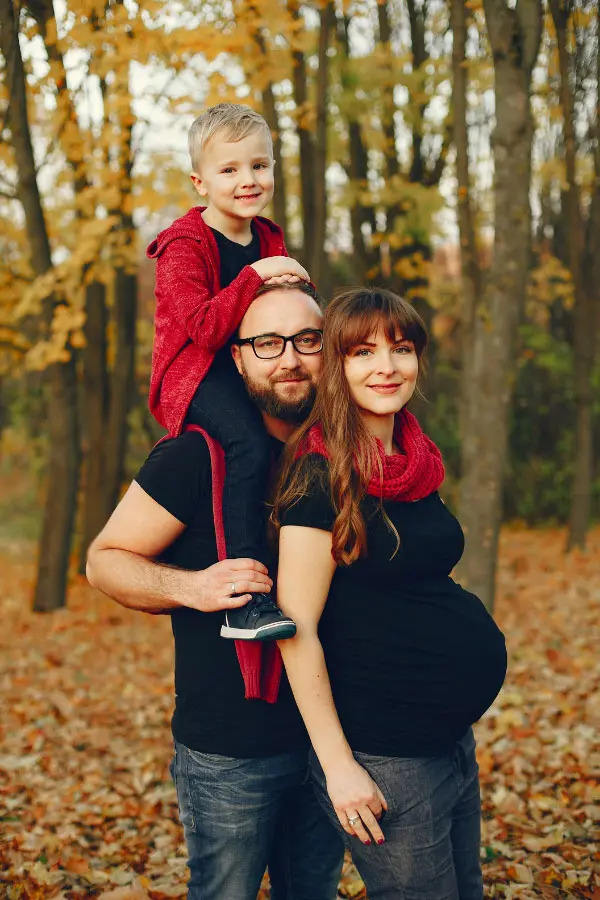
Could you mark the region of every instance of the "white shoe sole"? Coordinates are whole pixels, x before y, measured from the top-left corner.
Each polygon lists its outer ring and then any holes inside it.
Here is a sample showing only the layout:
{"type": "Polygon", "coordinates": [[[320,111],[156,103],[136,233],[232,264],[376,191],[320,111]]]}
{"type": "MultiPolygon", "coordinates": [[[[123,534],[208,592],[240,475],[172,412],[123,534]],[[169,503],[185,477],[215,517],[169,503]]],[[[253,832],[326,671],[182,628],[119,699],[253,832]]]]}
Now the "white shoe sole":
{"type": "Polygon", "coordinates": [[[236,628],[223,624],[220,631],[221,638],[249,641],[282,640],[292,638],[296,632],[296,627],[294,623],[282,625],[281,623],[273,623],[269,625],[265,625],[256,630],[236,628]]]}

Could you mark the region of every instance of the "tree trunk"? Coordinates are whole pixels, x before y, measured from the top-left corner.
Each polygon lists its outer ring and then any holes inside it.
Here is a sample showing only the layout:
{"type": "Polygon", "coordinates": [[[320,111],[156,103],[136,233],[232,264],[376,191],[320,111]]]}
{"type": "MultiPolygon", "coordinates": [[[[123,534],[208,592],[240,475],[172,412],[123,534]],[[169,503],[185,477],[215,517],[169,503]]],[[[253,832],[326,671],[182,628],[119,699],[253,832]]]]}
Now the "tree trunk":
{"type": "Polygon", "coordinates": [[[109,511],[113,509],[118,500],[124,477],[128,432],[128,414],[132,405],[135,374],[136,323],[137,316],[136,233],[130,210],[132,205],[132,172],[133,164],[132,141],[133,114],[131,110],[130,71],[129,62],[126,60],[115,65],[115,78],[111,88],[119,97],[118,130],[118,144],[117,148],[120,172],[120,203],[117,212],[120,217],[120,245],[115,249],[113,260],[115,268],[113,307],[112,316],[114,329],[114,363],[110,378],[110,401],[105,456],[106,496],[109,511]]]}
{"type": "MultiPolygon", "coordinates": [[[[85,475],[82,494],[81,537],[78,567],[79,574],[85,574],[87,547],[102,528],[110,511],[106,501],[105,468],[105,434],[108,396],[107,391],[107,331],[106,286],[99,282],[92,282],[86,286],[85,322],[84,331],[86,346],[81,356],[83,373],[83,401],[81,405],[83,425],[83,458],[85,475]]],[[[59,127],[59,138],[66,161],[73,173],[75,198],[81,201],[89,187],[82,148],[85,141],[62,140],[68,132],[66,125],[79,129],[76,110],[68,87],[65,63],[60,47],[52,37],[58,33],[52,1],[48,0],[33,7],[54,76],[58,108],[63,119],[59,127]]],[[[80,202],[76,204],[77,221],[85,221],[80,202]]]]}
{"type": "Polygon", "coordinates": [[[517,0],[515,8],[508,7],[507,0],[484,0],[484,9],[495,69],[495,127],[493,137],[495,176],[494,192],[495,206],[494,257],[475,325],[470,388],[465,417],[466,434],[462,446],[462,479],[460,493],[459,515],[467,538],[467,549],[459,575],[467,588],[479,595],[489,610],[493,608],[498,540],[501,520],[503,479],[508,437],[508,418],[514,379],[514,363],[517,329],[525,293],[530,245],[530,214],[529,197],[532,135],[533,131],[530,108],[531,76],[538,52],[542,25],[541,0],[517,0]]]}
{"type": "MultiPolygon", "coordinates": [[[[285,175],[283,163],[281,134],[272,81],[264,73],[269,69],[269,61],[266,42],[262,32],[260,7],[255,3],[250,1],[246,6],[242,6],[240,15],[245,18],[245,25],[248,29],[262,57],[261,72],[261,80],[265,82],[261,89],[264,116],[272,135],[275,167],[274,172],[275,189],[273,198],[274,218],[286,235],[288,229],[285,175]],[[244,11],[249,15],[244,17],[244,11]]],[[[247,78],[250,83],[257,72],[250,72],[248,64],[247,69],[247,78]]]]}
{"type": "Polygon", "coordinates": [[[86,317],[84,332],[86,344],[83,356],[83,410],[85,466],[82,525],[79,565],[79,573],[85,574],[87,548],[104,525],[111,510],[108,502],[105,466],[106,440],[106,427],[108,404],[107,359],[107,325],[106,290],[103,284],[94,281],[86,288],[86,317]]]}
{"type": "Polygon", "coordinates": [[[328,210],[326,173],[327,169],[327,136],[329,61],[328,51],[331,34],[335,21],[334,3],[330,0],[321,11],[321,20],[319,33],[318,66],[316,81],[316,129],[314,142],[315,180],[313,187],[315,199],[315,217],[311,229],[311,253],[312,259],[310,273],[312,279],[326,296],[330,292],[325,282],[327,258],[325,248],[327,217],[328,210]]]}
{"type": "MultiPolygon", "coordinates": [[[[394,119],[396,110],[394,96],[394,79],[390,68],[388,82],[382,89],[382,99],[383,105],[382,126],[385,137],[385,161],[387,178],[393,178],[398,175],[400,170],[396,146],[396,132],[394,119]]],[[[378,6],[379,41],[389,57],[391,53],[390,43],[391,39],[391,29],[388,12],[387,0],[383,0],[378,6]]],[[[395,209],[388,211],[388,231],[393,231],[395,214],[395,209]]]]}
{"type": "Polygon", "coordinates": [[[287,197],[284,166],[282,152],[282,140],[272,83],[269,82],[262,92],[264,115],[272,134],[275,167],[274,168],[274,181],[275,187],[273,199],[273,205],[275,220],[283,230],[285,236],[288,232],[287,197]]]}
{"type": "Polygon", "coordinates": [[[568,31],[571,5],[565,6],[563,0],[550,0],[549,5],[556,33],[561,83],[560,94],[563,116],[563,130],[567,189],[564,193],[567,210],[568,232],[568,265],[571,273],[574,293],[574,325],[573,358],[576,414],[574,475],[572,487],[567,551],[577,546],[584,548],[591,512],[593,458],[592,439],[592,379],[593,359],[592,335],[594,326],[591,296],[582,283],[583,243],[583,224],[576,172],[575,100],[571,86],[571,63],[568,45],[568,31]]]}
{"type": "MultiPolygon", "coordinates": [[[[79,461],[75,366],[72,356],[68,363],[51,365],[47,371],[47,407],[50,448],[46,476],[48,485],[39,551],[38,567],[34,597],[34,611],[51,610],[65,605],[68,568],[76,501],[79,461]]],[[[9,91],[8,120],[18,171],[18,197],[23,207],[33,269],[38,276],[47,272],[52,266],[49,240],[38,185],[27,110],[26,83],[19,41],[19,29],[12,0],[0,0],[0,47],[6,63],[6,81],[9,91]]],[[[56,298],[51,297],[45,301],[43,317],[46,330],[52,321],[56,298]]]]}
{"type": "MultiPolygon", "coordinates": [[[[299,161],[303,240],[302,259],[312,277],[312,230],[316,212],[314,187],[316,173],[314,148],[310,123],[310,114],[308,96],[308,75],[304,52],[295,49],[292,54],[293,68],[293,91],[296,110],[296,127],[299,143],[299,161]]],[[[302,29],[303,21],[297,0],[290,0],[289,5],[290,12],[298,24],[298,29],[302,29]]]]}
{"type": "Polygon", "coordinates": [[[110,408],[105,446],[106,497],[109,511],[113,509],[118,500],[124,476],[128,429],[128,415],[133,398],[135,363],[135,339],[137,308],[137,275],[120,266],[115,272],[113,322],[114,320],[115,344],[114,365],[110,380],[110,408]]]}
{"type": "Polygon", "coordinates": [[[465,442],[468,437],[467,427],[469,399],[472,382],[471,369],[476,307],[481,295],[481,280],[477,254],[475,232],[471,202],[469,167],[469,142],[467,116],[468,74],[466,64],[467,11],[463,0],[451,0],[450,17],[453,40],[452,62],[453,84],[452,104],[453,108],[453,135],[456,152],[457,207],[461,252],[461,279],[462,289],[461,334],[462,363],[461,368],[460,428],[461,442],[465,442]]]}
{"type": "MultiPolygon", "coordinates": [[[[366,282],[368,269],[375,264],[376,260],[373,253],[369,253],[362,227],[367,224],[372,237],[376,230],[375,213],[373,207],[363,204],[360,193],[368,189],[368,155],[362,136],[361,127],[355,111],[355,105],[353,101],[344,103],[348,132],[348,157],[347,174],[351,183],[350,217],[353,246],[353,258],[355,262],[355,283],[366,282]]],[[[343,16],[338,25],[338,40],[343,52],[343,60],[341,68],[341,85],[344,92],[354,91],[354,82],[349,76],[347,70],[347,62],[350,58],[349,27],[350,16],[343,16]]]]}

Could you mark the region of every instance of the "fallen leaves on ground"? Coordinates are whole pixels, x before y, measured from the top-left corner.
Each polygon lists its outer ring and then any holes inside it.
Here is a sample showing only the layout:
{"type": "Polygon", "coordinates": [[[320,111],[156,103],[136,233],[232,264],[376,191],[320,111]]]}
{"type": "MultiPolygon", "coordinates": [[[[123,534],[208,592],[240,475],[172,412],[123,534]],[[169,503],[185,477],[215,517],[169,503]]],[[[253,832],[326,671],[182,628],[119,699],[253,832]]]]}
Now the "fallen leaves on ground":
{"type": "MultiPolygon", "coordinates": [[[[107,900],[162,900],[186,895],[186,857],[168,765],[171,751],[169,725],[172,702],[172,642],[168,619],[131,613],[95,593],[80,579],[70,592],[68,609],[36,616],[27,610],[34,565],[22,547],[5,544],[0,552],[0,610],[2,617],[0,693],[3,712],[0,728],[0,897],[11,900],[98,897],[107,900]]],[[[477,727],[484,809],[482,849],[487,896],[500,898],[565,897],[600,900],[600,655],[597,636],[600,617],[600,528],[591,533],[588,552],[563,556],[564,534],[558,531],[507,530],[503,535],[496,616],[507,636],[511,659],[508,680],[497,702],[477,727]]],[[[366,896],[360,879],[348,861],[339,896],[356,900],[366,896]]]]}

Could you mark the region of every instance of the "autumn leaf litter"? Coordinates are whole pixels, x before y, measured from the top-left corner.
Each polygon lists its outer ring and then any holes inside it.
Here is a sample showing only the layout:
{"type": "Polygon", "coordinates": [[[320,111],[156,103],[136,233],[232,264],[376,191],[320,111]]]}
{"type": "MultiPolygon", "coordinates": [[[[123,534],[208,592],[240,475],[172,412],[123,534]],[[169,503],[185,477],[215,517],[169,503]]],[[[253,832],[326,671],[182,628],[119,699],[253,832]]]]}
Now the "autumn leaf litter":
{"type": "MultiPolygon", "coordinates": [[[[186,857],[168,765],[171,752],[169,722],[172,706],[172,640],[168,619],[127,612],[78,581],[71,589],[68,609],[44,616],[27,611],[34,565],[21,546],[0,546],[0,605],[4,626],[0,643],[0,695],[3,711],[0,727],[0,898],[101,898],[105,900],[155,900],[186,895],[186,857]]],[[[600,617],[600,528],[591,533],[588,553],[563,554],[564,532],[513,530],[503,532],[496,616],[509,641],[510,675],[497,703],[476,727],[484,802],[482,853],[487,897],[574,897],[600,900],[600,652],[598,632],[600,617]]],[[[352,865],[346,863],[340,897],[365,898],[365,891],[352,865]]],[[[266,881],[261,896],[269,897],[266,881]]]]}

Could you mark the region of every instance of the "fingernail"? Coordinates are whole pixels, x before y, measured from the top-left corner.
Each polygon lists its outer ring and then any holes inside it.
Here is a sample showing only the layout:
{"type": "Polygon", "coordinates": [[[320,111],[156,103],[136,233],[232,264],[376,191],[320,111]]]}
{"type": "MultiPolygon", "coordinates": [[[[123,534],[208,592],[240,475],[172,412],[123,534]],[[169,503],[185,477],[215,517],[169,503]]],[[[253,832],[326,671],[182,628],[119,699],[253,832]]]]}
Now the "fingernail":
{"type": "Polygon", "coordinates": [[[363,842],[365,846],[370,845],[372,844],[371,840],[367,840],[363,842]]]}
{"type": "Polygon", "coordinates": [[[379,839],[378,838],[377,843],[378,845],[382,845],[385,841],[385,839],[383,838],[379,839]]]}

